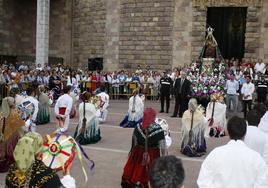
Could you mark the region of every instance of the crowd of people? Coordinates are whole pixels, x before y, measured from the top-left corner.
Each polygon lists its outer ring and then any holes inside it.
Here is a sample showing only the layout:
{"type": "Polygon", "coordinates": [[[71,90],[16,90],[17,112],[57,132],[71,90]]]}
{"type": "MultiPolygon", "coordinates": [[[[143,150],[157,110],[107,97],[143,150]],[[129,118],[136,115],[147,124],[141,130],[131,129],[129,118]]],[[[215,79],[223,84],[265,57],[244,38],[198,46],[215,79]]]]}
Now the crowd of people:
{"type": "Polygon", "coordinates": [[[134,128],[129,156],[123,171],[121,184],[122,188],[147,187],[156,187],[183,186],[184,172],[181,162],[172,156],[165,157],[171,142],[167,121],[157,118],[155,109],[149,108],[144,108],[145,99],[152,94],[161,100],[160,113],[169,113],[171,95],[175,98],[175,105],[172,117],[182,117],[182,132],[180,152],[186,156],[197,157],[204,155],[207,149],[206,142],[206,137],[221,137],[229,134],[231,140],[228,144],[215,149],[209,154],[202,165],[197,182],[199,187],[266,187],[268,180],[268,142],[267,138],[268,122],[267,117],[268,105],[266,101],[268,84],[265,77],[268,73],[267,67],[260,59],[255,65],[252,61],[244,60],[240,63],[236,60],[226,60],[226,80],[225,93],[213,93],[208,100],[206,105],[200,105],[200,99],[193,98],[191,91],[191,82],[187,74],[187,66],[175,68],[174,70],[167,70],[161,73],[153,72],[148,65],[144,70],[139,66],[132,72],[122,70],[117,72],[74,70],[59,64],[55,67],[47,65],[28,66],[24,62],[15,65],[6,63],[2,65],[0,77],[1,87],[8,90],[7,96],[2,95],[2,130],[0,140],[0,172],[7,172],[6,187],[54,187],[75,187],[75,181],[69,174],[68,169],[64,169],[64,178],[60,180],[55,171],[44,165],[40,154],[43,142],[36,130],[37,125],[50,123],[50,110],[52,106],[59,125],[54,133],[65,134],[68,130],[70,118],[80,117],[73,138],[81,145],[95,143],[101,140],[100,124],[107,120],[110,97],[115,99],[124,98],[126,93],[129,98],[128,110],[125,118],[119,123],[121,127],[130,127],[134,128]],[[226,113],[230,111],[235,113],[239,111],[239,98],[243,105],[244,118],[232,117],[227,124],[226,113]],[[178,165],[176,170],[171,170],[170,161],[174,161],[174,166],[178,165]],[[257,93],[257,98],[254,102],[254,93],[257,93]],[[44,174],[40,177],[40,168],[44,174]],[[235,178],[238,173],[241,178],[235,178]]]}

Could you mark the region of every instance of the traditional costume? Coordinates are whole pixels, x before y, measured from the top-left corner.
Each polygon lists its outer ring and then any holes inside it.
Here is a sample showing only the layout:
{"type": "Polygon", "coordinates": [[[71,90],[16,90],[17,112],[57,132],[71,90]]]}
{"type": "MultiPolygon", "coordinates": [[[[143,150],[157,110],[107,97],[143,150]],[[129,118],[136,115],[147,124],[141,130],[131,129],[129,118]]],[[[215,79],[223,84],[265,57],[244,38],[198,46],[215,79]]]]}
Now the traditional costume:
{"type": "Polygon", "coordinates": [[[73,101],[72,97],[68,94],[66,93],[58,98],[57,102],[56,102],[54,110],[58,120],[59,120],[59,124],[60,128],[58,131],[64,132],[67,131],[68,127],[69,127],[70,113],[72,108],[73,102],[73,101]]]}
{"type": "Polygon", "coordinates": [[[79,123],[77,127],[75,132],[74,137],[76,141],[83,145],[86,144],[94,143],[98,142],[101,138],[100,133],[100,129],[98,125],[99,124],[97,115],[95,114],[97,113],[95,105],[90,102],[90,94],[86,92],[86,93],[83,94],[83,101],[79,106],[79,123]]]}
{"type": "Polygon", "coordinates": [[[181,147],[181,151],[183,150],[188,143],[189,139],[189,134],[190,130],[192,130],[191,139],[191,145],[193,145],[197,152],[201,154],[205,152],[206,152],[206,143],[204,135],[205,135],[205,131],[207,127],[207,121],[203,114],[203,110],[201,106],[198,106],[197,101],[196,99],[192,98],[189,102],[188,106],[188,110],[184,112],[182,119],[182,134],[181,147]]]}
{"type": "Polygon", "coordinates": [[[20,137],[20,129],[24,126],[24,122],[20,117],[15,108],[15,102],[14,98],[10,97],[7,97],[3,99],[2,104],[2,116],[0,122],[1,120],[0,126],[1,124],[0,141],[0,172],[7,172],[10,166],[10,165],[14,163],[13,152],[18,140],[20,137]]]}
{"type": "Polygon", "coordinates": [[[206,118],[207,118],[209,123],[208,132],[209,136],[214,137],[220,137],[225,136],[226,122],[227,124],[226,115],[226,104],[224,104],[224,99],[222,95],[218,93],[214,93],[216,94],[211,95],[211,101],[208,105],[206,111],[206,118]]]}
{"type": "Polygon", "coordinates": [[[21,117],[25,122],[24,131],[27,132],[35,132],[36,128],[36,122],[37,116],[39,109],[39,103],[37,99],[32,96],[27,96],[18,107],[21,117]]]}
{"type": "Polygon", "coordinates": [[[109,95],[104,92],[106,91],[102,90],[101,89],[101,93],[97,94],[97,97],[99,97],[101,101],[100,104],[99,108],[97,110],[97,116],[99,120],[100,123],[102,123],[106,122],[107,117],[108,113],[108,110],[107,109],[109,105],[109,95]]]}
{"type": "Polygon", "coordinates": [[[17,145],[14,151],[14,156],[16,163],[12,165],[6,177],[6,188],[22,188],[26,187],[59,188],[67,187],[65,188],[75,188],[75,181],[72,177],[68,175],[63,178],[64,181],[62,182],[61,181],[55,170],[53,170],[45,165],[42,161],[38,159],[41,151],[43,147],[42,146],[43,143],[42,136],[36,133],[28,133],[19,140],[17,145]],[[68,182],[67,184],[63,184],[63,183],[68,182]]]}
{"type": "Polygon", "coordinates": [[[144,103],[141,97],[139,96],[138,91],[137,89],[133,91],[133,95],[134,96],[130,97],[129,102],[128,114],[125,117],[120,124],[120,126],[125,128],[126,127],[136,127],[136,125],[142,122],[142,119],[144,107],[144,103]]]}
{"type": "Polygon", "coordinates": [[[165,138],[164,133],[160,125],[155,123],[156,112],[151,108],[147,108],[144,112],[143,119],[142,123],[137,125],[134,130],[132,140],[132,146],[128,160],[124,168],[124,171],[122,176],[122,180],[121,184],[122,188],[133,188],[137,185],[140,185],[141,187],[148,188],[149,186],[149,175],[152,165],[153,161],[162,155],[166,154],[165,138]]]}
{"type": "Polygon", "coordinates": [[[52,101],[51,101],[46,93],[44,93],[45,88],[41,86],[40,88],[39,86],[40,94],[38,97],[39,104],[39,108],[37,116],[37,124],[45,124],[50,122],[50,106],[52,103],[52,101]]]}

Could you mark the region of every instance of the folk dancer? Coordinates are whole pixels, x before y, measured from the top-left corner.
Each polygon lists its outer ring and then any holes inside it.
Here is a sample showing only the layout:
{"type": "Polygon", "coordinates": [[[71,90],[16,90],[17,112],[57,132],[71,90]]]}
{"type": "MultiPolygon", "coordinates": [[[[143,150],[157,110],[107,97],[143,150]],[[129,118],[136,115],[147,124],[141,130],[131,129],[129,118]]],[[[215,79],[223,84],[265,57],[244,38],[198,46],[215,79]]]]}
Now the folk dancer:
{"type": "Polygon", "coordinates": [[[160,125],[155,123],[156,113],[154,109],[150,108],[146,108],[144,111],[142,123],[137,125],[134,130],[132,140],[132,148],[131,148],[128,160],[124,168],[124,172],[123,172],[121,184],[122,188],[133,188],[136,186],[144,187],[145,188],[149,188],[149,174],[151,170],[152,165],[155,159],[159,158],[162,155],[166,155],[166,151],[164,131],[162,129],[160,125]]]}
{"type": "Polygon", "coordinates": [[[63,187],[68,188],[75,188],[75,179],[69,175],[69,168],[64,171],[64,176],[61,180],[55,171],[45,165],[41,160],[41,156],[42,156],[41,152],[43,148],[43,140],[41,135],[37,133],[28,133],[22,137],[18,142],[13,153],[16,163],[11,166],[8,173],[6,177],[5,186],[10,188],[17,187],[38,187],[47,188],[51,187],[55,188],[59,188],[63,187]]]}
{"type": "Polygon", "coordinates": [[[99,122],[102,123],[106,122],[107,117],[108,113],[107,107],[108,109],[109,105],[109,96],[105,91],[105,87],[106,86],[102,85],[100,87],[100,93],[96,95],[98,96],[97,97],[101,98],[99,99],[101,100],[100,105],[97,111],[97,115],[99,119],[99,122]]]}
{"type": "Polygon", "coordinates": [[[24,130],[26,133],[29,132],[35,132],[36,130],[36,124],[37,116],[39,109],[39,104],[38,100],[34,97],[35,95],[35,89],[31,87],[29,87],[26,92],[27,95],[20,105],[18,107],[21,117],[25,122],[24,130]]]}
{"type": "Polygon", "coordinates": [[[11,164],[12,164],[16,161],[14,161],[13,153],[16,145],[20,137],[21,137],[22,129],[25,123],[20,117],[16,109],[15,100],[13,97],[7,97],[3,99],[2,104],[2,112],[0,121],[0,129],[1,127],[0,134],[0,173],[7,172],[11,164]]]}
{"type": "Polygon", "coordinates": [[[138,89],[136,89],[133,91],[133,95],[130,97],[129,101],[129,105],[128,112],[124,119],[123,120],[120,124],[121,127],[136,127],[137,124],[141,123],[143,114],[144,107],[144,103],[142,99],[139,95],[138,93],[138,89]]]}
{"type": "Polygon", "coordinates": [[[71,86],[65,86],[63,90],[64,94],[65,95],[60,96],[57,101],[55,105],[54,112],[55,110],[56,117],[59,121],[59,128],[57,131],[63,132],[67,131],[69,126],[70,114],[72,107],[73,103],[73,99],[72,98],[69,94],[70,94],[71,86]]]}
{"type": "Polygon", "coordinates": [[[227,124],[226,115],[226,104],[224,104],[224,97],[219,93],[215,93],[211,95],[209,104],[208,105],[206,109],[206,118],[207,118],[209,123],[208,126],[208,132],[209,136],[214,137],[220,137],[225,136],[226,122],[227,124]]]}
{"type": "Polygon", "coordinates": [[[181,152],[185,154],[184,151],[185,146],[189,143],[189,139],[191,139],[191,143],[190,144],[194,146],[195,149],[199,156],[205,153],[206,151],[205,131],[207,127],[207,121],[205,117],[204,116],[204,111],[202,106],[197,104],[197,100],[195,98],[191,98],[189,102],[187,111],[185,111],[182,117],[182,133],[181,148],[181,152]],[[191,130],[192,134],[190,136],[189,133],[191,130]]]}
{"type": "Polygon", "coordinates": [[[99,125],[99,121],[97,115],[97,111],[95,105],[92,103],[91,98],[91,94],[88,92],[84,92],[81,96],[82,103],[80,103],[79,108],[79,124],[78,124],[75,132],[74,137],[76,141],[83,145],[88,144],[94,143],[98,142],[101,138],[101,135],[99,125]]]}
{"type": "Polygon", "coordinates": [[[48,96],[45,92],[45,87],[42,85],[40,85],[39,88],[39,94],[37,98],[39,102],[39,110],[37,116],[37,123],[38,125],[45,124],[50,122],[50,106],[53,102],[54,101],[50,100],[48,96]]]}

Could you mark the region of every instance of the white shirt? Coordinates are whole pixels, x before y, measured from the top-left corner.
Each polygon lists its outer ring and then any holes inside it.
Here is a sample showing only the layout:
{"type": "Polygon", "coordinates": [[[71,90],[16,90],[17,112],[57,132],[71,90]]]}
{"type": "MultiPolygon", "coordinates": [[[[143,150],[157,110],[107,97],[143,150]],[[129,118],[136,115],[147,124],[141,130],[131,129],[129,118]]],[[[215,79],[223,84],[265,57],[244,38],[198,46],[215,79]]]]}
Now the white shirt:
{"type": "Polygon", "coordinates": [[[227,80],[226,85],[227,94],[236,95],[238,90],[239,90],[239,85],[238,81],[235,80],[231,81],[233,80],[227,80]]]}
{"type": "Polygon", "coordinates": [[[254,150],[260,154],[266,162],[267,166],[268,164],[268,138],[267,134],[266,134],[259,129],[255,126],[248,126],[247,128],[247,132],[244,140],[245,144],[250,148],[254,150]]]}
{"type": "Polygon", "coordinates": [[[259,122],[258,128],[262,131],[268,134],[268,110],[261,119],[260,124],[259,122]]]}
{"type": "Polygon", "coordinates": [[[255,88],[254,84],[250,82],[251,83],[244,83],[241,89],[241,94],[243,94],[243,100],[252,100],[252,95],[254,92],[255,88]],[[246,97],[247,96],[249,97],[246,97]]]}
{"type": "Polygon", "coordinates": [[[215,148],[207,157],[203,163],[201,168],[197,182],[199,188],[268,188],[268,168],[263,158],[255,151],[247,147],[244,142],[240,140],[236,141],[231,139],[226,145],[219,147],[215,148]]]}
{"type": "Polygon", "coordinates": [[[67,94],[63,94],[65,95],[60,96],[57,101],[55,105],[54,112],[55,110],[55,113],[57,116],[60,115],[59,112],[59,108],[64,107],[66,108],[65,115],[66,116],[68,116],[70,113],[72,108],[73,102],[73,100],[71,96],[67,94]]]}
{"type": "Polygon", "coordinates": [[[265,64],[263,63],[256,63],[256,65],[254,67],[255,72],[258,73],[258,72],[263,73],[265,66],[265,64]]]}

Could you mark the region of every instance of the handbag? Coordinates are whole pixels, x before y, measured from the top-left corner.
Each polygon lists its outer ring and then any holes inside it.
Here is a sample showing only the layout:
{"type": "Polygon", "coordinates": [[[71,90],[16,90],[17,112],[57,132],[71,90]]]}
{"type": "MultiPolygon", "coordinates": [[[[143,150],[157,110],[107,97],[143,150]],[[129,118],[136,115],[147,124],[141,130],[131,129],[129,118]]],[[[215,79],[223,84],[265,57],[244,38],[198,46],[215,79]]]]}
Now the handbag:
{"type": "Polygon", "coordinates": [[[202,155],[200,154],[197,152],[196,153],[196,148],[192,142],[192,134],[193,134],[192,130],[193,124],[194,112],[192,112],[191,125],[191,127],[189,133],[189,137],[188,142],[184,147],[183,149],[182,147],[181,153],[182,153],[187,156],[192,157],[199,157],[202,155]]]}

